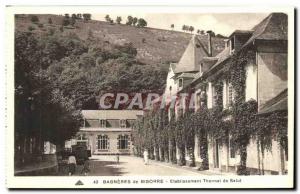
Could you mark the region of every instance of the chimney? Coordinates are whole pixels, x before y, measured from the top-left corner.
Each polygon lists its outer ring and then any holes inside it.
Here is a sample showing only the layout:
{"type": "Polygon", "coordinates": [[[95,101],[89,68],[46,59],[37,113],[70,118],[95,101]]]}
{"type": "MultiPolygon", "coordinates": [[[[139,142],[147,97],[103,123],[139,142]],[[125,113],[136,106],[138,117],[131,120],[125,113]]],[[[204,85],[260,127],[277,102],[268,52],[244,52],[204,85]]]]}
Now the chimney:
{"type": "Polygon", "coordinates": [[[211,57],[212,55],[212,48],[211,35],[211,31],[207,31],[208,37],[208,56],[211,57]]]}

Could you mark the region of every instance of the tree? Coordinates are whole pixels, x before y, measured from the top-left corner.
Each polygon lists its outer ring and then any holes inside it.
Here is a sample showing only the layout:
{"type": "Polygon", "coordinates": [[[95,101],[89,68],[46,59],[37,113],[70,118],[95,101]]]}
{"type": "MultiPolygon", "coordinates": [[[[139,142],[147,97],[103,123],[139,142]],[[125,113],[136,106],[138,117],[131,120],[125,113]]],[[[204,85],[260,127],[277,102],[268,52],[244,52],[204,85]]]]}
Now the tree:
{"type": "Polygon", "coordinates": [[[70,138],[79,129],[80,119],[80,114],[75,108],[72,99],[65,96],[53,86],[54,82],[51,82],[48,76],[43,69],[43,59],[47,56],[42,53],[44,48],[34,34],[26,32],[16,32],[15,41],[15,122],[15,134],[18,134],[17,144],[27,137],[35,137],[40,138],[40,142],[42,147],[43,141],[50,141],[56,144],[63,144],[65,139],[70,138]]]}
{"type": "Polygon", "coordinates": [[[128,16],[127,19],[126,25],[132,25],[133,23],[133,17],[132,16],[128,16]]]}
{"type": "Polygon", "coordinates": [[[74,26],[76,22],[76,15],[74,14],[72,14],[72,16],[70,20],[70,25],[74,26]]]}
{"type": "Polygon", "coordinates": [[[63,27],[64,26],[66,26],[70,25],[70,21],[69,18],[67,18],[65,17],[62,22],[63,27]]]}
{"type": "Polygon", "coordinates": [[[86,22],[90,20],[91,20],[91,14],[87,13],[83,13],[85,14],[82,14],[84,21],[86,22]]]}
{"type": "Polygon", "coordinates": [[[194,27],[192,26],[191,27],[190,25],[189,30],[191,33],[194,31],[194,27]]]}
{"type": "Polygon", "coordinates": [[[139,19],[138,20],[137,27],[146,27],[147,26],[147,22],[142,18],[141,18],[139,19]]]}
{"type": "Polygon", "coordinates": [[[52,24],[53,23],[51,18],[48,18],[48,24],[52,24]]]}
{"type": "Polygon", "coordinates": [[[34,15],[31,16],[31,21],[32,23],[36,23],[40,21],[39,20],[38,16],[34,15]]]}
{"type": "Polygon", "coordinates": [[[65,17],[67,19],[71,18],[70,17],[69,14],[65,14],[64,18],[65,17]]]}
{"type": "Polygon", "coordinates": [[[82,14],[76,14],[76,18],[78,19],[82,19],[82,14]]]}
{"type": "Polygon", "coordinates": [[[134,26],[137,24],[138,20],[138,18],[134,17],[132,23],[134,26]]]}
{"type": "Polygon", "coordinates": [[[227,37],[221,34],[217,34],[216,37],[221,38],[227,38],[227,37]]]}
{"type": "Polygon", "coordinates": [[[119,24],[120,24],[122,20],[121,16],[118,16],[116,19],[116,23],[119,24]]]}
{"type": "Polygon", "coordinates": [[[171,24],[171,27],[173,31],[174,29],[174,24],[171,24]]]}
{"type": "Polygon", "coordinates": [[[108,22],[111,22],[111,19],[109,15],[108,14],[105,16],[105,20],[108,22]]]}
{"type": "Polygon", "coordinates": [[[211,30],[207,30],[209,31],[206,31],[206,33],[211,35],[211,37],[215,37],[215,33],[211,30]]]}
{"type": "Polygon", "coordinates": [[[187,25],[183,25],[182,28],[183,31],[188,31],[189,27],[187,25]]]}
{"type": "Polygon", "coordinates": [[[71,16],[72,20],[73,18],[76,19],[77,19],[77,15],[73,13],[71,16]]]}

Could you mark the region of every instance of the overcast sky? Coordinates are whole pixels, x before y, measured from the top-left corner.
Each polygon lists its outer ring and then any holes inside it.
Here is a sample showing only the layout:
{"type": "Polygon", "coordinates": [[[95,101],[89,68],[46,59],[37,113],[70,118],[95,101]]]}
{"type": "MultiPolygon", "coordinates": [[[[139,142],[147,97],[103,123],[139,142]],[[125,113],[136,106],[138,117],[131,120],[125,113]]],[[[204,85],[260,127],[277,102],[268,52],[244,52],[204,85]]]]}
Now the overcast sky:
{"type": "MultiPolygon", "coordinates": [[[[246,30],[250,30],[253,26],[257,24],[266,17],[269,13],[248,13],[218,14],[186,14],[181,13],[177,14],[132,14],[133,17],[144,18],[147,22],[149,27],[164,29],[171,29],[169,25],[174,24],[175,26],[175,30],[181,31],[182,26],[183,24],[194,26],[196,32],[197,29],[204,30],[213,30],[217,34],[222,34],[227,36],[231,34],[235,29],[246,30]]],[[[122,16],[122,22],[120,23],[125,23],[129,14],[125,14],[109,14],[111,18],[115,20],[117,16],[122,16]]],[[[105,14],[92,14],[93,19],[100,20],[104,21],[105,14]]]]}

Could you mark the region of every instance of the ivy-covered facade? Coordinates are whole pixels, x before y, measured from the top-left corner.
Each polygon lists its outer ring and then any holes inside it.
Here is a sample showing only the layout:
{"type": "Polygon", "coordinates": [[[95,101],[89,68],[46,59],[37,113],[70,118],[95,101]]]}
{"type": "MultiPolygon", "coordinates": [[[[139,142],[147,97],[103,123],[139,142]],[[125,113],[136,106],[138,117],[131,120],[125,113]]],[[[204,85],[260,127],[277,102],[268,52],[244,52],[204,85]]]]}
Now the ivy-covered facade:
{"type": "MultiPolygon", "coordinates": [[[[197,36],[193,37],[186,51],[178,64],[171,64],[165,93],[163,98],[157,100],[151,110],[147,111],[146,116],[137,122],[134,129],[135,149],[140,150],[148,149],[150,153],[150,158],[163,161],[175,163],[179,165],[197,166],[201,170],[212,170],[226,172],[235,172],[242,175],[253,174],[286,174],[288,158],[287,117],[287,15],[280,13],[272,13],[250,31],[238,30],[234,31],[225,42],[223,49],[213,53],[214,43],[208,34],[208,51],[197,36]],[[159,106],[162,99],[166,101],[166,106],[159,106]]],[[[138,156],[143,152],[137,151],[138,156]]]]}

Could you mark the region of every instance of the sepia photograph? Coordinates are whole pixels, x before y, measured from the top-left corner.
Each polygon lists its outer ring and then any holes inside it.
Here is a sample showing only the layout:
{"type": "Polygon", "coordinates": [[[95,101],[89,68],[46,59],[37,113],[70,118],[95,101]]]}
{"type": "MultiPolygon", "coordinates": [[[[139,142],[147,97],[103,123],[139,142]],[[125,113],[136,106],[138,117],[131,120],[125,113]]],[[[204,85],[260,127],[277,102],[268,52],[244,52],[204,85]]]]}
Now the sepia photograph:
{"type": "Polygon", "coordinates": [[[8,100],[7,107],[8,111],[7,134],[9,149],[6,155],[8,163],[7,179],[9,188],[180,188],[294,188],[294,182],[294,39],[294,9],[258,9],[244,10],[223,8],[213,9],[169,10],[153,8],[144,12],[124,7],[120,11],[99,6],[84,11],[84,7],[55,9],[55,7],[13,7],[7,7],[8,42],[10,59],[7,64],[8,100]]]}

